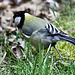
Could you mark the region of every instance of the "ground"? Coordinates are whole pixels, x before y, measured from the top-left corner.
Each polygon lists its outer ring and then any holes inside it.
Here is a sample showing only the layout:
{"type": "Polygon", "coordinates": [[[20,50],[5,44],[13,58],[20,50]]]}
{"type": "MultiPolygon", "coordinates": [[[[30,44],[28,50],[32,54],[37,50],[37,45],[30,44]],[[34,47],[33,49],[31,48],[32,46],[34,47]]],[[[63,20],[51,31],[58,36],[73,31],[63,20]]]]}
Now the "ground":
{"type": "Polygon", "coordinates": [[[66,42],[60,41],[57,43],[57,47],[62,56],[67,57],[69,58],[65,59],[60,59],[59,55],[58,54],[54,48],[49,46],[50,47],[46,50],[41,50],[41,44],[39,44],[39,53],[36,55],[35,56],[36,50],[35,48],[31,46],[30,42],[28,43],[18,30],[14,23],[13,22],[13,16],[16,11],[24,10],[33,15],[44,19],[47,21],[51,22],[53,24],[58,28],[69,34],[68,36],[73,37],[75,37],[75,5],[74,0],[60,0],[62,1],[56,0],[54,3],[54,0],[36,0],[29,0],[23,1],[25,0],[20,0],[20,2],[19,2],[16,0],[2,0],[0,3],[0,75],[39,75],[37,74],[44,75],[75,75],[75,46],[72,45],[66,42]],[[50,2],[52,1],[52,3],[50,2]]]}

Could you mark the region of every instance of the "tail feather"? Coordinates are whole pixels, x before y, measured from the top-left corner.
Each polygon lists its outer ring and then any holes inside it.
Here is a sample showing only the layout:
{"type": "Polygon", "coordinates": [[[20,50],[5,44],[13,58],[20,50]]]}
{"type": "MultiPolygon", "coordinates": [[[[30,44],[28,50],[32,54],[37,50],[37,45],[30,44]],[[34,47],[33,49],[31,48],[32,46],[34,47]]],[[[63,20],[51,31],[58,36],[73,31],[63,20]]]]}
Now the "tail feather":
{"type": "Polygon", "coordinates": [[[69,42],[70,43],[73,45],[75,45],[75,38],[66,36],[60,36],[60,38],[59,36],[60,40],[69,42]]]}

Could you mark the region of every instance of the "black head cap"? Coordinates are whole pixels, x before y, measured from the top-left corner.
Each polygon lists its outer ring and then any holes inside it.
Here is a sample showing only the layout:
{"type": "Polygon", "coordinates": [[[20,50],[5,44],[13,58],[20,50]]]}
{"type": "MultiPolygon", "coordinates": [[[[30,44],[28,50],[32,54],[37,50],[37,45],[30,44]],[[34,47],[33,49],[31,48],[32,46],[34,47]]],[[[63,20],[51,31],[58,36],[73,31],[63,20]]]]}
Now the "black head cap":
{"type": "Polygon", "coordinates": [[[25,17],[25,11],[17,11],[19,12],[15,12],[13,18],[13,22],[15,22],[15,24],[17,19],[17,27],[20,29],[21,29],[24,23],[25,17]]]}

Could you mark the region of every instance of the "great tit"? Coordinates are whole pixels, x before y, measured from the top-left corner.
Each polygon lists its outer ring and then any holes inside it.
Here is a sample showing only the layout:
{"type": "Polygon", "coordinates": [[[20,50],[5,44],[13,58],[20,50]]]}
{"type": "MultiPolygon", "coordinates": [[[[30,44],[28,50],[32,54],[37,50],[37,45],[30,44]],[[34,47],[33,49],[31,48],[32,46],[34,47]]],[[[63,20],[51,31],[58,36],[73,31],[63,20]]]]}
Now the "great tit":
{"type": "Polygon", "coordinates": [[[28,13],[24,11],[18,11],[20,12],[16,12],[13,17],[13,19],[18,28],[19,29],[20,29],[23,34],[24,35],[26,40],[29,41],[31,36],[31,43],[38,51],[39,46],[39,42],[41,39],[41,46],[45,48],[46,50],[48,48],[51,43],[51,46],[55,46],[54,47],[57,51],[60,57],[63,58],[62,55],[61,55],[56,47],[56,43],[61,40],[61,41],[65,41],[71,43],[73,45],[75,45],[75,38],[66,36],[67,34],[64,32],[60,30],[50,23],[49,23],[42,19],[29,14],[30,13],[28,13]]]}

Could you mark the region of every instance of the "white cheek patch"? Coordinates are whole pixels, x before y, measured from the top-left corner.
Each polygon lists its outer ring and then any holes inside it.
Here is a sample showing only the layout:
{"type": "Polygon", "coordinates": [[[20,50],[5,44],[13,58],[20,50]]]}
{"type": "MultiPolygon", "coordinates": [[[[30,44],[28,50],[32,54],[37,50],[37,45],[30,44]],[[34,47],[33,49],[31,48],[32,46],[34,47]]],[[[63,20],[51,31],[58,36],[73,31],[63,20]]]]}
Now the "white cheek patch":
{"type": "Polygon", "coordinates": [[[24,15],[30,15],[28,13],[24,13],[24,15]]]}
{"type": "Polygon", "coordinates": [[[18,25],[20,23],[21,19],[21,17],[16,17],[15,20],[16,25],[18,25]]]}

